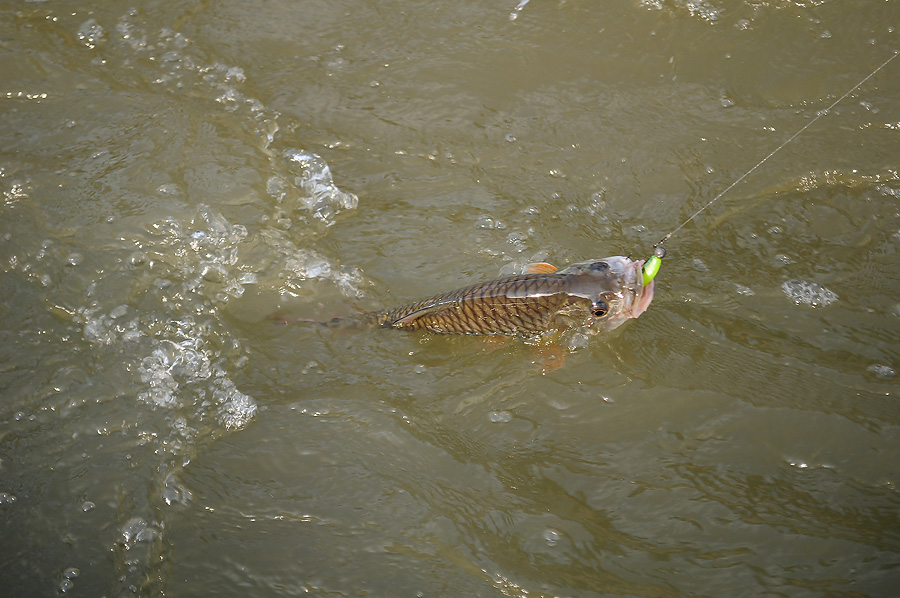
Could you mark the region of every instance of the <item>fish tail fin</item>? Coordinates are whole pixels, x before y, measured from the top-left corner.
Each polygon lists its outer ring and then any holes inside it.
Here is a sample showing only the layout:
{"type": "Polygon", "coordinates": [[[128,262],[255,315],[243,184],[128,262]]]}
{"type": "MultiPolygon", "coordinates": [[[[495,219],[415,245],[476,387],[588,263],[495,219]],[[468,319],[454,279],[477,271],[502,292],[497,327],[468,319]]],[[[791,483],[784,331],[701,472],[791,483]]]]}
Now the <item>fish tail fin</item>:
{"type": "Polygon", "coordinates": [[[387,312],[377,311],[367,312],[362,310],[361,313],[346,318],[346,320],[352,320],[355,327],[374,329],[375,328],[389,328],[393,327],[393,320],[387,312]]]}
{"type": "Polygon", "coordinates": [[[303,323],[316,324],[333,329],[341,329],[390,327],[390,323],[386,315],[376,312],[363,312],[346,317],[335,317],[325,321],[310,318],[296,317],[290,316],[285,312],[275,312],[268,315],[267,319],[278,325],[285,325],[297,323],[303,323]]]}
{"type": "Polygon", "coordinates": [[[266,319],[277,325],[285,325],[300,322],[317,322],[311,319],[287,316],[289,315],[285,312],[280,311],[271,313],[266,316],[266,319]]]}

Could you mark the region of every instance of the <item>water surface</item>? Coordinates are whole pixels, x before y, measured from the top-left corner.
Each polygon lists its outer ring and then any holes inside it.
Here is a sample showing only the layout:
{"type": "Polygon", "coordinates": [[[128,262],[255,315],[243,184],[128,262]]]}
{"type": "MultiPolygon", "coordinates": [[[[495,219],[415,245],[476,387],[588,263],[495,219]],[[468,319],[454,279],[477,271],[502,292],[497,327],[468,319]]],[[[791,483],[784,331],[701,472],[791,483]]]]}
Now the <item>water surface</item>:
{"type": "Polygon", "coordinates": [[[157,3],[17,2],[0,7],[0,530],[0,583],[8,595],[431,596],[891,596],[900,583],[900,409],[896,392],[900,329],[900,61],[889,65],[670,241],[651,310],[614,333],[560,354],[524,343],[382,331],[344,334],[308,326],[274,326],[265,316],[275,310],[317,319],[388,306],[516,271],[531,260],[565,263],[616,254],[648,255],[653,245],[897,50],[900,13],[895,1],[632,0],[628,1],[418,2],[269,1],[157,3]]]}

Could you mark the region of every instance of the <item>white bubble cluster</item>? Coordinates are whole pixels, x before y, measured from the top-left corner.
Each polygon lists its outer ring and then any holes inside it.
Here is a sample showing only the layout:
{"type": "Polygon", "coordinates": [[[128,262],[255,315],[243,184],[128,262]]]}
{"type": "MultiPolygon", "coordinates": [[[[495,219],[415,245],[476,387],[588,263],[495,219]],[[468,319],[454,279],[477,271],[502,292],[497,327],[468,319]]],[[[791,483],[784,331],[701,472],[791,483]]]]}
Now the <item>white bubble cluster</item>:
{"type": "Polygon", "coordinates": [[[344,296],[355,299],[363,296],[364,275],[358,267],[336,264],[319,253],[308,249],[299,249],[287,236],[272,236],[267,240],[280,258],[280,270],[277,277],[281,280],[279,291],[285,294],[299,294],[308,280],[332,281],[344,296]]]}
{"type": "Polygon", "coordinates": [[[218,407],[218,419],[226,430],[230,430],[243,428],[255,415],[257,411],[257,403],[253,398],[239,391],[231,380],[225,377],[216,379],[214,386],[213,397],[218,407]]]}
{"type": "MultiPolygon", "coordinates": [[[[171,218],[150,227],[151,239],[143,241],[139,259],[126,260],[122,267],[134,271],[136,291],[146,298],[140,311],[122,303],[105,312],[99,303],[75,311],[75,320],[83,325],[83,338],[94,345],[110,347],[129,355],[138,355],[130,367],[141,383],[134,396],[144,404],[173,411],[172,435],[184,441],[191,440],[196,424],[211,412],[224,430],[242,428],[256,415],[256,400],[238,389],[230,377],[229,369],[240,362],[242,353],[239,342],[225,330],[216,315],[219,307],[243,293],[244,285],[257,283],[257,273],[244,271],[241,261],[241,250],[249,235],[245,226],[230,223],[223,215],[202,204],[192,222],[183,223],[171,218]],[[153,277],[140,277],[142,270],[153,270],[153,277]]],[[[171,446],[189,446],[183,442],[171,446]]]]}
{"type": "Polygon", "coordinates": [[[838,297],[835,293],[816,283],[798,280],[791,280],[783,283],[781,288],[788,297],[797,304],[806,304],[815,307],[822,306],[826,306],[837,301],[838,297]]]}
{"type": "Polygon", "coordinates": [[[894,378],[896,374],[894,369],[888,365],[882,364],[873,364],[868,367],[867,370],[872,373],[876,375],[877,377],[885,380],[894,378]]]}
{"type": "Polygon", "coordinates": [[[138,397],[158,406],[171,406],[176,402],[177,392],[182,386],[201,380],[206,380],[212,376],[210,357],[210,352],[204,347],[205,343],[201,335],[186,338],[177,342],[166,339],[157,342],[155,347],[147,357],[143,358],[138,369],[140,377],[146,388],[138,393],[138,397]]]}
{"type": "Polygon", "coordinates": [[[69,567],[62,572],[58,586],[59,592],[64,593],[71,591],[74,587],[74,581],[80,574],[80,570],[74,567],[69,567]]]}
{"type": "Polygon", "coordinates": [[[138,544],[152,541],[159,535],[159,531],[156,525],[149,524],[146,520],[136,517],[131,519],[123,526],[119,541],[122,547],[127,550],[131,550],[138,544]]]}
{"type": "Polygon", "coordinates": [[[89,48],[95,48],[100,43],[105,41],[105,29],[94,19],[90,19],[82,24],[77,33],[78,39],[89,48]]]}
{"type": "Polygon", "coordinates": [[[667,5],[671,5],[673,9],[686,10],[691,16],[696,17],[708,22],[712,23],[718,20],[721,10],[707,0],[640,0],[639,4],[646,8],[658,10],[663,10],[667,5]]]}
{"type": "Polygon", "coordinates": [[[243,224],[232,224],[220,213],[201,203],[198,207],[198,216],[188,226],[172,218],[151,226],[151,232],[158,239],[145,253],[158,263],[169,263],[176,268],[170,275],[181,281],[187,291],[201,294],[218,304],[240,296],[244,293],[244,285],[257,280],[239,266],[241,244],[248,238],[248,230],[243,224]]]}
{"type": "Polygon", "coordinates": [[[496,410],[498,411],[493,411],[488,414],[489,420],[494,423],[509,423],[512,419],[512,415],[508,411],[502,410],[496,410]]]}
{"type": "Polygon", "coordinates": [[[294,194],[289,193],[284,181],[270,179],[269,188],[274,190],[273,194],[287,203],[289,208],[304,210],[328,225],[333,224],[335,215],[342,210],[355,209],[358,204],[358,198],[355,194],[343,191],[334,182],[330,168],[322,158],[316,154],[298,149],[287,149],[282,155],[291,170],[297,174],[293,177],[294,194]]]}

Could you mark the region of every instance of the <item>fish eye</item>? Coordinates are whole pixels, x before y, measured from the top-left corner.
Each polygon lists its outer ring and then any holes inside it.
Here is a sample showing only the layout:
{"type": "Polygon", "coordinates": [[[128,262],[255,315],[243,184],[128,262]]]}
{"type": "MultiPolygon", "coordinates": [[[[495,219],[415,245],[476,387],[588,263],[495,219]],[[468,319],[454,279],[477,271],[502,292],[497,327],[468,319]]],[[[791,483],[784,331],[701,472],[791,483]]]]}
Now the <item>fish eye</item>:
{"type": "Polygon", "coordinates": [[[601,317],[605,316],[608,312],[608,305],[602,300],[598,299],[592,303],[591,312],[595,317],[601,317]]]}
{"type": "Polygon", "coordinates": [[[590,269],[594,271],[604,271],[609,269],[608,263],[602,261],[598,261],[590,264],[590,269]]]}

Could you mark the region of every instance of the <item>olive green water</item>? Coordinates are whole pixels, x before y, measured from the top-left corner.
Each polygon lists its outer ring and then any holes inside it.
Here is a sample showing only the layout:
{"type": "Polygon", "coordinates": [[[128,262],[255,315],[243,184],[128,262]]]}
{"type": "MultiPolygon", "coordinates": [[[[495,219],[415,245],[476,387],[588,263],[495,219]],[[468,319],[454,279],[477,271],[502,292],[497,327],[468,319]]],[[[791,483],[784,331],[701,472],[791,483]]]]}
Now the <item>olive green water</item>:
{"type": "Polygon", "coordinates": [[[888,66],[669,242],[654,302],[643,317],[562,356],[526,344],[381,331],[344,334],[308,326],[274,326],[264,316],[276,310],[319,319],[403,302],[511,272],[536,259],[564,263],[618,254],[648,256],[653,244],[900,48],[900,6],[894,1],[679,0],[428,2],[252,1],[136,2],[7,2],[0,9],[0,593],[4,596],[640,596],[893,596],[900,585],[900,408],[895,374],[900,360],[900,59],[888,66]]]}

